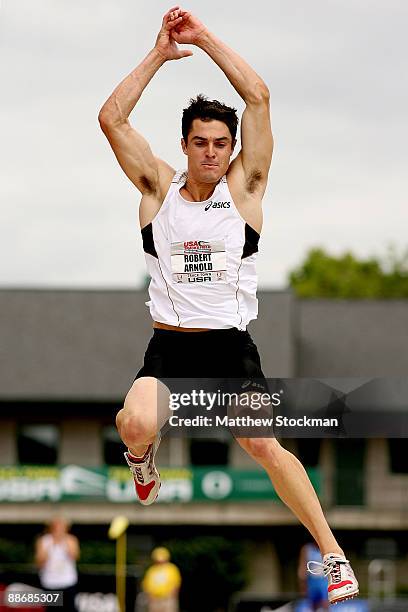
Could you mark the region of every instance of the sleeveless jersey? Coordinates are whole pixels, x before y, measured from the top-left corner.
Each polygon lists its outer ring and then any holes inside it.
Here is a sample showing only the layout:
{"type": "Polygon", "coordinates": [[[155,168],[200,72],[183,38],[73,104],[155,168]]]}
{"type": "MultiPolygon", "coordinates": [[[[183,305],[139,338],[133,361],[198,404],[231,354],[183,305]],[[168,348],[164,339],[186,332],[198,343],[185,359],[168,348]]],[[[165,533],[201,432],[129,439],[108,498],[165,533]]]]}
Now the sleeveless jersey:
{"type": "Polygon", "coordinates": [[[225,175],[220,179],[210,199],[200,202],[190,202],[181,197],[180,190],[187,181],[187,172],[176,172],[161,208],[151,223],[142,229],[142,237],[148,271],[151,277],[149,289],[150,301],[146,303],[153,319],[158,322],[180,327],[222,329],[234,327],[244,331],[249,321],[257,317],[258,305],[256,296],[257,282],[255,262],[258,249],[259,235],[240,215],[232,199],[225,175]]]}
{"type": "Polygon", "coordinates": [[[40,570],[40,580],[43,587],[49,589],[60,589],[67,588],[76,584],[78,579],[75,561],[71,557],[68,553],[64,544],[55,542],[51,535],[48,534],[43,536],[44,545],[48,552],[48,556],[47,560],[40,570]]]}

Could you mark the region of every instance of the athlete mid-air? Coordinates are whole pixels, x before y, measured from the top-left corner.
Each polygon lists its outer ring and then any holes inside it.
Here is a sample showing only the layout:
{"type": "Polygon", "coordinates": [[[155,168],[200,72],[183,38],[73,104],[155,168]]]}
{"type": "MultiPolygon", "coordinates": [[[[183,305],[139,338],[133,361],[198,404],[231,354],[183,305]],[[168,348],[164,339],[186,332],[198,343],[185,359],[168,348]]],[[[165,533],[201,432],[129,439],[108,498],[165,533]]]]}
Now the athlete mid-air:
{"type": "MultiPolygon", "coordinates": [[[[134,478],[137,494],[142,504],[150,504],[157,498],[161,478],[153,461],[160,441],[161,418],[157,398],[161,380],[175,378],[223,378],[251,380],[264,378],[257,349],[245,328],[257,315],[255,263],[262,223],[262,198],[266,188],[273,147],[267,86],[254,70],[235,52],[217,38],[191,13],[174,6],[165,15],[155,45],[145,58],[118,86],[103,106],[99,115],[100,124],[124,172],[141,193],[140,221],[147,268],[151,277],[149,306],[154,330],[144,358],[144,363],[127,395],[123,409],[117,415],[118,431],[128,450],[126,458],[134,478]],[[180,48],[178,44],[190,44],[200,48],[217,64],[245,103],[241,124],[241,149],[232,161],[238,123],[235,109],[198,95],[183,112],[181,146],[187,158],[187,171],[177,171],[153,154],[147,141],[130,125],[129,116],[151,79],[166,62],[190,56],[193,52],[180,48]]],[[[328,601],[335,603],[358,595],[358,584],[350,565],[327,523],[317,496],[301,463],[274,438],[237,437],[237,441],[267,472],[277,493],[308,530],[319,546],[324,561],[312,569],[328,577],[328,601]]]]}

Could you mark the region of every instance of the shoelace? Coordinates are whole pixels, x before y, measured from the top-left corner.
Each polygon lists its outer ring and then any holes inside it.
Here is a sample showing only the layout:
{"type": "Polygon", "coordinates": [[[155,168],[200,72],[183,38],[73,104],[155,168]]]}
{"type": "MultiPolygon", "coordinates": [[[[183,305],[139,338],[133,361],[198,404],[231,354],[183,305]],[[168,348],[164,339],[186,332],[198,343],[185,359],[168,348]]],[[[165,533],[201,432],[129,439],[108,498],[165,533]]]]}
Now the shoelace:
{"type": "Polygon", "coordinates": [[[141,463],[137,464],[136,463],[132,465],[132,471],[143,485],[144,481],[143,473],[141,467],[145,462],[148,472],[151,477],[155,475],[155,471],[153,463],[153,454],[152,450],[153,446],[152,445],[149,451],[148,460],[141,463]]]}
{"type": "Polygon", "coordinates": [[[149,453],[149,457],[148,466],[149,474],[150,476],[154,476],[155,472],[153,464],[153,444],[152,446],[149,453]]]}
{"type": "MultiPolygon", "coordinates": [[[[340,564],[347,564],[350,562],[346,559],[344,560],[334,559],[328,559],[323,563],[315,561],[309,561],[307,564],[307,569],[311,574],[316,575],[322,575],[326,577],[330,575],[334,583],[341,581],[341,569],[340,564]],[[316,566],[315,570],[312,569],[312,565],[316,566]]],[[[350,578],[353,577],[351,573],[351,569],[349,565],[346,566],[347,573],[350,578]]]]}

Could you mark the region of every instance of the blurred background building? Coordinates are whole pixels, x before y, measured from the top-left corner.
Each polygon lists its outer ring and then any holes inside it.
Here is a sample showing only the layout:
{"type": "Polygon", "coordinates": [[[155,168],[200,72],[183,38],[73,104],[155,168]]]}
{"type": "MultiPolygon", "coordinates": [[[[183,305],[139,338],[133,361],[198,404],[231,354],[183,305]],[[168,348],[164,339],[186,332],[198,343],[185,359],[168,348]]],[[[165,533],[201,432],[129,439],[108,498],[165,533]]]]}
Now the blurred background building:
{"type": "MultiPolygon", "coordinates": [[[[140,365],[151,331],[144,291],[0,290],[0,558],[2,568],[11,572],[6,542],[13,541],[17,547],[31,544],[45,521],[55,514],[56,507],[72,521],[85,553],[82,562],[95,563],[91,553],[87,556],[86,542],[106,541],[107,526],[117,512],[129,517],[129,548],[134,554],[135,577],[154,544],[170,540],[185,541],[195,536],[219,536],[244,545],[247,567],[245,592],[265,596],[297,592],[296,569],[298,552],[308,533],[274,494],[268,478],[228,435],[220,439],[164,438],[157,457],[164,480],[159,502],[146,509],[137,503],[129,475],[122,459],[123,448],[114,426],[115,416],[140,365]]],[[[407,300],[298,299],[290,291],[260,293],[260,316],[249,328],[261,354],[265,376],[276,378],[405,377],[408,370],[407,332],[408,316],[407,300]]],[[[286,439],[281,442],[301,459],[315,484],[328,519],[359,576],[363,592],[367,592],[369,561],[377,557],[394,561],[396,591],[408,594],[408,456],[405,438],[379,439],[286,439]]]]}

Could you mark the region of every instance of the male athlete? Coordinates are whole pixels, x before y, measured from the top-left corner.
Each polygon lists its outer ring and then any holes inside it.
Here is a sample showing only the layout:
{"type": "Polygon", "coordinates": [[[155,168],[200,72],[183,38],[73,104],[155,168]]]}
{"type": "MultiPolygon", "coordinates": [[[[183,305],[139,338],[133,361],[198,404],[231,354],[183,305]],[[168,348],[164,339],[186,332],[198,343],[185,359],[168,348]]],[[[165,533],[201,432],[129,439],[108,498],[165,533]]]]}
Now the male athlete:
{"type": "MultiPolygon", "coordinates": [[[[257,314],[255,260],[262,223],[261,203],[266,187],[273,145],[270,121],[269,92],[265,83],[243,59],[216,37],[192,14],[175,6],[166,13],[154,47],[140,64],[119,84],[99,112],[100,124],[124,172],[141,193],[140,220],[147,267],[151,277],[149,306],[154,330],[140,370],[117,417],[118,430],[128,450],[125,456],[133,475],[138,496],[142,504],[151,504],[158,495],[161,479],[153,461],[160,439],[157,395],[165,378],[220,378],[252,380],[264,378],[257,349],[245,327],[257,314]],[[245,103],[241,126],[241,150],[232,162],[238,121],[235,110],[199,95],[183,113],[181,146],[187,158],[187,171],[176,171],[164,161],[154,156],[147,142],[129,123],[129,116],[153,76],[168,61],[190,56],[192,51],[180,49],[178,43],[198,46],[218,65],[245,103]]],[[[350,565],[326,522],[317,496],[301,463],[273,438],[241,438],[236,440],[267,472],[279,496],[309,531],[319,546],[323,559],[319,571],[328,577],[328,601],[335,603],[358,595],[358,584],[350,565]]]]}

